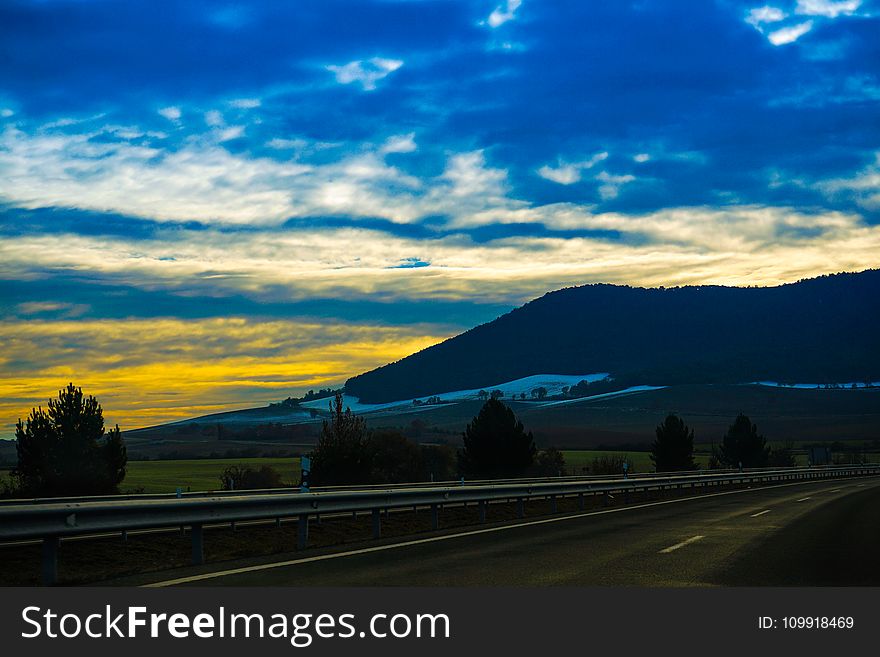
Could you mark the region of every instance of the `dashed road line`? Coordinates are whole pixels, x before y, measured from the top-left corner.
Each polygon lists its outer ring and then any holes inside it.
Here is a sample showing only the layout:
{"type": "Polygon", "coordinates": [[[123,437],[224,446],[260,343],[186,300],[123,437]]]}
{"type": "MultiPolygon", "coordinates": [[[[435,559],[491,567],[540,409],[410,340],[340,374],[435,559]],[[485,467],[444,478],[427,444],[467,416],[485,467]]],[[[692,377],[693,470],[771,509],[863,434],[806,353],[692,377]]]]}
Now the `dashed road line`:
{"type": "Polygon", "coordinates": [[[681,542],[663,549],[658,552],[661,554],[667,554],[700,540],[705,537],[702,535],[697,535],[692,537],[681,542]]]}
{"type": "Polygon", "coordinates": [[[767,509],[751,515],[752,518],[758,517],[768,513],[772,510],[768,509],[767,509]]]}
{"type": "MultiPolygon", "coordinates": [[[[340,552],[229,569],[192,575],[140,585],[147,588],[168,587],[236,575],[354,556],[455,539],[463,537],[513,530],[521,527],[568,521],[586,517],[596,516],[712,498],[754,492],[758,489],[740,489],[653,502],[562,516],[456,533],[340,552]]],[[[760,490],[771,490],[820,482],[793,482],[762,487],[760,490]]]]}
{"type": "Polygon", "coordinates": [[[804,502],[809,500],[813,498],[809,497],[803,497],[805,498],[798,499],[797,502],[804,502]]]}

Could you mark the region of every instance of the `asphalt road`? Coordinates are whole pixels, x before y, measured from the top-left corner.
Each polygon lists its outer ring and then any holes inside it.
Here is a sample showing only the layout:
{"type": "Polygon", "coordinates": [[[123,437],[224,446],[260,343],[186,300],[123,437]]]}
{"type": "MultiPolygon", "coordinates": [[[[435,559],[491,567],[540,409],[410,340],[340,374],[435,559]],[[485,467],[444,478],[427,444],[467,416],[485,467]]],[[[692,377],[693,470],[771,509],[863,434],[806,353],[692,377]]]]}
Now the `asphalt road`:
{"type": "Polygon", "coordinates": [[[343,552],[320,554],[278,563],[236,568],[227,564],[207,578],[186,576],[157,584],[311,586],[414,586],[601,585],[624,586],[798,585],[879,585],[880,575],[871,565],[880,543],[880,477],[780,486],[534,520],[513,524],[466,529],[343,552]]]}

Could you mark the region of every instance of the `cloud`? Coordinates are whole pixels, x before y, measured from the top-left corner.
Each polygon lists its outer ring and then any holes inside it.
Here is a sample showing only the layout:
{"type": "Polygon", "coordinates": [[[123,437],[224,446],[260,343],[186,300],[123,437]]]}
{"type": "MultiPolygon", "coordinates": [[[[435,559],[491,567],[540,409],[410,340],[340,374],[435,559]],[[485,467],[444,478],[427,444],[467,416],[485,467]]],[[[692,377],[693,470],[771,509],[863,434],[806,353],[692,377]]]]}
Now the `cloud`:
{"type": "Polygon", "coordinates": [[[229,101],[230,105],[239,109],[253,109],[261,106],[261,100],[258,98],[240,98],[229,101]]]}
{"type": "Polygon", "coordinates": [[[646,153],[640,153],[633,156],[633,160],[638,163],[644,163],[650,160],[651,158],[650,154],[646,153]]]}
{"type": "Polygon", "coordinates": [[[408,134],[389,137],[379,150],[382,154],[394,153],[409,153],[417,150],[417,146],[414,140],[415,133],[408,133],[408,134]]]}
{"type": "MultiPolygon", "coordinates": [[[[807,33],[814,27],[815,23],[814,19],[793,23],[789,22],[774,30],[768,32],[766,26],[779,24],[789,18],[789,14],[776,7],[767,5],[751,9],[746,16],[745,21],[767,36],[768,41],[775,46],[787,45],[794,42],[807,33]]],[[[798,16],[811,16],[819,20],[830,19],[835,19],[843,15],[854,15],[861,5],[861,0],[798,0],[793,13],[798,16]]]]}
{"type": "Polygon", "coordinates": [[[600,152],[585,161],[570,163],[559,160],[558,166],[554,168],[547,165],[543,166],[537,170],[539,176],[556,183],[564,185],[568,185],[576,183],[581,180],[581,171],[591,168],[608,157],[608,152],[600,152]]]}
{"type": "Polygon", "coordinates": [[[212,127],[216,127],[224,125],[224,120],[222,115],[219,111],[215,110],[211,110],[205,113],[205,121],[207,125],[212,127]]]}
{"type": "Polygon", "coordinates": [[[862,0],[841,0],[837,1],[829,0],[798,0],[795,13],[802,15],[820,16],[833,19],[841,15],[851,15],[857,11],[862,4],[862,0]]]}
{"type": "Polygon", "coordinates": [[[751,9],[747,15],[746,22],[760,30],[762,25],[766,23],[775,23],[783,20],[788,16],[785,12],[778,8],[770,6],[764,6],[751,9]]]}
{"type": "Polygon", "coordinates": [[[45,301],[22,302],[15,307],[18,314],[27,316],[42,315],[52,315],[63,318],[72,318],[81,316],[90,310],[89,306],[85,304],[75,304],[67,302],[45,301]]]}
{"type": "Polygon", "coordinates": [[[218,130],[216,134],[218,141],[222,142],[229,141],[240,138],[244,135],[245,127],[240,125],[238,126],[228,126],[218,130]]]}
{"type": "Polygon", "coordinates": [[[171,121],[177,121],[181,118],[182,114],[180,108],[176,106],[169,106],[157,110],[160,115],[167,119],[171,121]]]}
{"type": "Polygon", "coordinates": [[[860,206],[873,211],[880,210],[880,151],[874,154],[874,161],[851,177],[847,178],[838,178],[819,182],[818,187],[825,193],[831,197],[843,195],[853,198],[860,206]]]}
{"type": "Polygon", "coordinates": [[[507,0],[505,5],[500,5],[494,9],[487,19],[488,24],[492,29],[497,28],[505,23],[514,19],[517,10],[522,4],[522,0],[507,0]]]}
{"type": "Polygon", "coordinates": [[[340,385],[351,375],[403,357],[448,337],[449,328],[420,324],[397,328],[347,322],[340,324],[317,319],[273,320],[228,317],[186,321],[176,318],[56,321],[47,320],[7,321],[0,324],[0,339],[7,347],[0,356],[4,376],[0,378],[0,435],[11,435],[15,418],[24,418],[32,407],[42,404],[70,380],[101,399],[108,425],[118,424],[126,430],[223,410],[261,405],[313,388],[340,385]]]}
{"type": "Polygon", "coordinates": [[[809,20],[798,24],[782,28],[772,32],[767,35],[768,40],[775,46],[778,46],[792,43],[811,30],[813,26],[813,21],[809,20]]]}
{"type": "Polygon", "coordinates": [[[363,89],[367,91],[375,90],[377,82],[403,66],[404,62],[400,60],[374,57],[368,60],[356,60],[341,66],[329,65],[324,68],[334,73],[337,81],[342,84],[360,83],[363,89]]]}
{"type": "Polygon", "coordinates": [[[569,185],[581,181],[580,169],[577,166],[569,164],[561,165],[555,168],[545,165],[538,169],[537,173],[541,177],[556,183],[564,185],[569,185]]]}
{"type": "Polygon", "coordinates": [[[603,200],[610,200],[616,198],[619,194],[621,187],[626,184],[636,180],[635,176],[631,175],[614,175],[610,174],[606,171],[602,171],[595,178],[603,183],[598,190],[603,200]]]}

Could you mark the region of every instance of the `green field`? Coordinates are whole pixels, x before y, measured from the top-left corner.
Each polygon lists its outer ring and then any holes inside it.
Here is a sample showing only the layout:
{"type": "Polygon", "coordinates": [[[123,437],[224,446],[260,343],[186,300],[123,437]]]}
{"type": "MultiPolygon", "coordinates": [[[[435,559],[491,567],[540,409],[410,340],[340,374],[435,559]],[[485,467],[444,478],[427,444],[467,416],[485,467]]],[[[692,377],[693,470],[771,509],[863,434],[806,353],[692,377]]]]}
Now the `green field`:
{"type": "MultiPolygon", "coordinates": [[[[282,458],[207,459],[177,460],[131,461],[128,465],[128,473],[121,487],[121,492],[173,493],[179,487],[186,491],[218,490],[220,486],[220,475],[224,469],[232,465],[244,465],[257,468],[263,465],[269,465],[277,470],[285,483],[293,484],[299,481],[299,459],[294,457],[282,458]]],[[[565,474],[576,475],[584,473],[583,468],[591,466],[595,458],[606,456],[626,456],[634,473],[654,472],[649,452],[593,450],[564,450],[565,474]]],[[[697,452],[695,461],[703,468],[707,468],[709,454],[697,452]]],[[[880,462],[880,454],[866,454],[868,462],[880,462]]],[[[803,454],[796,454],[798,465],[806,465],[807,457],[803,454]]],[[[0,470],[0,482],[8,476],[8,470],[0,470]]]]}
{"type": "MultiPolygon", "coordinates": [[[[583,467],[590,467],[595,459],[605,456],[612,457],[625,457],[630,464],[631,472],[638,473],[654,472],[654,467],[649,452],[588,450],[563,450],[567,474],[580,474],[583,467]]],[[[703,468],[707,467],[709,454],[695,454],[695,460],[703,468]]]]}
{"type": "MultiPolygon", "coordinates": [[[[127,474],[120,488],[121,492],[172,493],[179,487],[186,491],[197,491],[216,490],[220,488],[220,475],[225,468],[234,465],[244,465],[257,468],[263,465],[269,465],[277,470],[285,483],[299,482],[299,458],[284,458],[205,459],[179,460],[129,461],[127,474]]],[[[8,475],[8,471],[0,471],[0,480],[8,475]]]]}

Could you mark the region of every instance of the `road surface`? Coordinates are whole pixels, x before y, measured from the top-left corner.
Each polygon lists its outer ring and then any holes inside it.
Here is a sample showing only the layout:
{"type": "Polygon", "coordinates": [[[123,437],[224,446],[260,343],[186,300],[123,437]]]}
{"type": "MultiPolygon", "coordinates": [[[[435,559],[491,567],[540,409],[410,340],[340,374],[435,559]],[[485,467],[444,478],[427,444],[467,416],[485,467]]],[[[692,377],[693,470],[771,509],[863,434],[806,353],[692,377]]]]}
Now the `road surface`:
{"type": "Polygon", "coordinates": [[[162,585],[323,586],[515,586],[593,585],[634,586],[774,585],[879,585],[880,575],[871,565],[880,543],[880,477],[815,483],[800,483],[554,517],[489,527],[463,528],[438,535],[419,536],[342,552],[318,553],[283,562],[237,567],[233,564],[217,564],[209,575],[184,575],[150,583],[162,585]]]}

